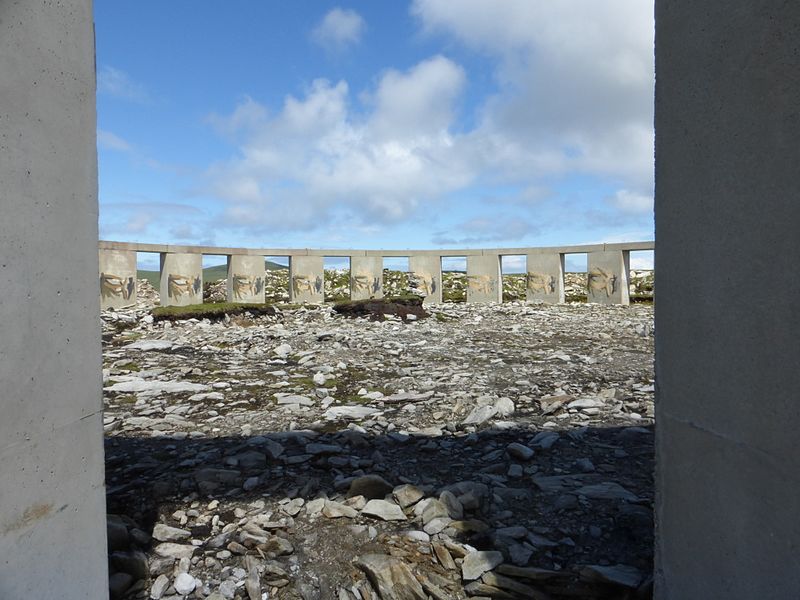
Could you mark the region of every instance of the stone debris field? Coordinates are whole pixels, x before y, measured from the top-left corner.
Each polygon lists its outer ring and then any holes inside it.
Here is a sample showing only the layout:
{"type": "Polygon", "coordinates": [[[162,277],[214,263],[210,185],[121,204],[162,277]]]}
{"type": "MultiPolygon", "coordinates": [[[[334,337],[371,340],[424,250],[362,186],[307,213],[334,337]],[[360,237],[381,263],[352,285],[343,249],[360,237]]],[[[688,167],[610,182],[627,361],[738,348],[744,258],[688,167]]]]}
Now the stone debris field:
{"type": "Polygon", "coordinates": [[[277,304],[270,314],[226,316],[217,320],[156,320],[151,313],[145,285],[137,309],[103,312],[104,382],[110,582],[113,599],[287,599],[384,600],[650,598],[652,593],[653,529],[653,305],[626,306],[444,303],[406,319],[343,316],[330,305],[301,307],[277,304]]]}

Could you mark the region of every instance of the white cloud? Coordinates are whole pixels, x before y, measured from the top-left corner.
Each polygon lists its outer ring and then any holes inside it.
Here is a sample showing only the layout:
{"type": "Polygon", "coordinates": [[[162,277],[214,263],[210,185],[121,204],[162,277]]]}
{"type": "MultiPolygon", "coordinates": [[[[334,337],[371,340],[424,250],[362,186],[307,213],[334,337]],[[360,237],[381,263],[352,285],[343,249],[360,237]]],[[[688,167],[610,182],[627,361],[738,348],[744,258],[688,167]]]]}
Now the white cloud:
{"type": "Polygon", "coordinates": [[[654,255],[653,251],[649,251],[645,252],[636,252],[631,254],[630,259],[630,270],[652,270],[654,267],[654,255]]]}
{"type": "Polygon", "coordinates": [[[366,27],[364,19],[354,10],[336,7],[327,13],[311,33],[312,40],[327,50],[333,52],[340,52],[359,42],[366,27]]]}
{"type": "Polygon", "coordinates": [[[614,195],[607,199],[608,203],[624,213],[641,214],[653,213],[653,199],[652,195],[638,194],[625,189],[617,191],[614,195]]]}
{"type": "Polygon", "coordinates": [[[538,233],[539,228],[523,219],[492,215],[484,217],[476,217],[460,223],[450,230],[435,233],[431,242],[438,245],[468,245],[517,240],[531,234],[538,233]]]}
{"type": "Polygon", "coordinates": [[[628,186],[644,192],[651,192],[653,172],[653,46],[654,26],[652,2],[637,0],[573,0],[569,2],[536,2],[529,0],[458,0],[415,0],[411,10],[427,33],[442,33],[498,62],[494,74],[498,89],[483,108],[480,126],[472,133],[477,150],[499,169],[513,175],[575,172],[622,178],[628,186]]]}
{"type": "Polygon", "coordinates": [[[130,152],[132,149],[131,145],[124,139],[109,131],[97,128],[97,144],[99,148],[124,152],[130,152]]]}
{"type": "MultiPolygon", "coordinates": [[[[580,209],[590,226],[603,230],[644,224],[653,203],[653,3],[632,0],[537,2],[529,0],[414,0],[412,12],[429,35],[443,35],[477,53],[484,54],[494,69],[495,89],[478,104],[474,127],[466,130],[460,125],[458,110],[468,84],[468,73],[451,59],[436,55],[404,71],[389,69],[379,75],[370,89],[353,94],[346,81],[315,80],[302,95],[289,96],[274,113],[252,98],[244,98],[230,115],[209,117],[214,127],[237,143],[238,155],[209,169],[207,191],[225,200],[225,224],[241,228],[312,229],[323,223],[329,230],[346,224],[387,223],[406,220],[437,201],[477,183],[489,190],[495,185],[523,191],[516,194],[488,193],[483,205],[502,200],[524,206],[545,206],[545,200],[554,199],[561,178],[582,174],[615,186],[616,194],[592,203],[558,200],[567,210],[580,209]]],[[[359,41],[364,21],[354,12],[347,27],[343,9],[333,9],[314,32],[316,42],[343,46],[359,41]]],[[[435,242],[484,243],[497,233],[474,231],[469,223],[436,234],[435,242]]],[[[509,234],[495,240],[520,238],[523,224],[510,224],[509,234]]]]}
{"type": "Polygon", "coordinates": [[[450,131],[455,117],[453,107],[467,79],[462,69],[447,58],[436,56],[402,72],[393,70],[385,72],[372,92],[365,95],[367,107],[360,111],[351,106],[348,86],[343,80],[335,84],[325,80],[315,80],[303,97],[287,96],[281,110],[271,117],[249,97],[228,117],[210,117],[217,128],[228,132],[241,128],[238,157],[213,166],[209,173],[211,192],[227,201],[226,217],[229,224],[246,227],[311,228],[330,216],[331,208],[342,207],[360,222],[388,222],[408,217],[420,203],[430,201],[469,184],[472,174],[456,151],[454,138],[450,131]]]}
{"type": "Polygon", "coordinates": [[[97,89],[98,93],[102,93],[130,101],[141,103],[147,103],[150,99],[146,89],[141,84],[134,81],[128,74],[121,70],[106,65],[100,68],[97,73],[97,89]]]}

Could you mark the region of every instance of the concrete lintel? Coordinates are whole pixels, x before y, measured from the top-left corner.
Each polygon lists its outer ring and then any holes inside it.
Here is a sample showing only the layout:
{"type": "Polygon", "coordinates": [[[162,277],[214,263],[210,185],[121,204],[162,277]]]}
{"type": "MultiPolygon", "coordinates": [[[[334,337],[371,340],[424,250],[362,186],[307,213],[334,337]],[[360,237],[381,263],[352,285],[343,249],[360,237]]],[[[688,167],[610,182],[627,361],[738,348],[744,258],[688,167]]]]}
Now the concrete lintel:
{"type": "Polygon", "coordinates": [[[307,249],[306,252],[308,256],[337,257],[347,258],[357,256],[366,256],[366,250],[338,249],[307,249]]]}
{"type": "Polygon", "coordinates": [[[425,256],[452,257],[490,255],[522,255],[540,253],[548,254],[553,252],[564,253],[582,253],[617,250],[641,251],[654,249],[654,242],[647,241],[601,244],[571,245],[546,247],[496,248],[486,249],[433,249],[417,250],[413,249],[397,250],[365,249],[318,249],[302,248],[298,249],[250,248],[176,245],[107,241],[100,241],[98,248],[110,250],[131,250],[141,252],[167,252],[196,253],[208,255],[253,255],[276,256],[322,256],[339,257],[368,256],[394,257],[425,256]]]}

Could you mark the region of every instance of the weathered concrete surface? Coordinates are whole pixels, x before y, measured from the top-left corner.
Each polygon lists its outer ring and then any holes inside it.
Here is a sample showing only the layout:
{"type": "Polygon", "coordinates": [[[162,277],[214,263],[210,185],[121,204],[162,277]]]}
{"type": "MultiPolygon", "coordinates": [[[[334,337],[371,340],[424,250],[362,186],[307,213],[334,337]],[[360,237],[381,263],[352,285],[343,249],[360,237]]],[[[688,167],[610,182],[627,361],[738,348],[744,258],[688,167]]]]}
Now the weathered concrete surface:
{"type": "Polygon", "coordinates": [[[351,258],[350,272],[351,282],[351,299],[358,300],[383,297],[383,261],[382,257],[367,257],[355,256],[351,258]]]}
{"type": "Polygon", "coordinates": [[[162,306],[183,306],[203,303],[202,260],[202,255],[185,253],[162,253],[160,260],[160,297],[162,306]]]}
{"type": "Polygon", "coordinates": [[[588,252],[587,269],[587,301],[602,304],[629,304],[629,253],[625,251],[588,252]]]}
{"type": "Polygon", "coordinates": [[[324,303],[324,258],[320,256],[291,256],[290,261],[290,298],[292,302],[307,303],[324,303]]]}
{"type": "Polygon", "coordinates": [[[91,1],[81,0],[59,4],[32,0],[24,2],[0,2],[0,203],[3,213],[0,222],[0,393],[0,599],[99,599],[107,597],[107,566],[105,532],[104,459],[102,440],[97,231],[97,184],[94,52],[91,1]]]}
{"type": "Polygon", "coordinates": [[[797,261],[800,251],[800,177],[800,121],[798,109],[800,94],[800,4],[793,2],[749,2],[666,0],[656,2],[656,270],[658,278],[656,361],[657,375],[657,597],[662,600],[681,600],[689,598],[776,599],[800,598],[800,498],[798,434],[800,427],[800,321],[797,300],[800,295],[797,261]],[[766,294],[752,292],[777,281],[766,294]]]}
{"type": "Polygon", "coordinates": [[[502,284],[500,258],[497,254],[487,256],[467,256],[467,279],[466,302],[471,303],[502,302],[502,284]]]}
{"type": "Polygon", "coordinates": [[[134,306],[136,302],[137,260],[136,252],[132,251],[106,250],[99,250],[99,271],[100,303],[102,309],[134,306]]]}
{"type": "Polygon", "coordinates": [[[228,257],[228,267],[227,298],[228,302],[247,303],[263,303],[265,299],[265,260],[263,256],[253,256],[233,255],[228,257]]]}
{"type": "Polygon", "coordinates": [[[442,303],[442,288],[441,255],[422,255],[413,255],[409,256],[409,279],[410,283],[423,297],[423,303],[442,303]]]}
{"type": "Polygon", "coordinates": [[[562,254],[554,253],[548,254],[532,253],[527,255],[526,297],[529,302],[561,303],[565,301],[564,280],[564,258],[562,254]]]}

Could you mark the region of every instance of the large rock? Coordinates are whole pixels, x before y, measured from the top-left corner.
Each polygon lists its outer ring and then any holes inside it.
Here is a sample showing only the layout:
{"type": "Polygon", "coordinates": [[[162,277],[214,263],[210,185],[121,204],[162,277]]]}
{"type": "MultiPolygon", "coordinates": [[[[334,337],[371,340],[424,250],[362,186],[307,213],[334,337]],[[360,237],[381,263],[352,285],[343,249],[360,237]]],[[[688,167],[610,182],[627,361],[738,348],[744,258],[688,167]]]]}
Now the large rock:
{"type": "Polygon", "coordinates": [[[345,419],[360,420],[380,413],[381,411],[378,409],[365,406],[353,405],[346,406],[335,406],[330,408],[324,413],[324,417],[328,420],[336,420],[345,419]]]}
{"type": "Polygon", "coordinates": [[[427,600],[427,595],[406,564],[402,561],[389,555],[377,554],[369,554],[358,557],[355,561],[356,566],[365,572],[370,582],[382,600],[427,600]]]}
{"type": "Polygon", "coordinates": [[[355,479],[351,482],[348,492],[348,497],[352,497],[360,495],[368,499],[381,499],[393,491],[393,486],[382,477],[378,475],[372,474],[362,476],[355,479]]]}
{"type": "Polygon", "coordinates": [[[157,545],[154,549],[157,555],[167,558],[173,558],[177,559],[184,558],[190,558],[196,549],[196,547],[191,545],[186,545],[168,542],[157,545]]]}
{"type": "Polygon", "coordinates": [[[387,521],[402,521],[407,519],[402,509],[396,504],[385,500],[373,499],[368,502],[361,511],[363,515],[372,516],[387,521]]]}
{"type": "Polygon", "coordinates": [[[470,553],[463,559],[462,568],[462,578],[467,581],[475,580],[481,577],[485,573],[493,569],[504,561],[501,551],[479,551],[470,553]]]}
{"type": "Polygon", "coordinates": [[[158,522],[154,527],[152,535],[153,539],[163,542],[176,542],[185,540],[191,537],[191,532],[187,530],[182,529],[166,525],[158,522]]]}

